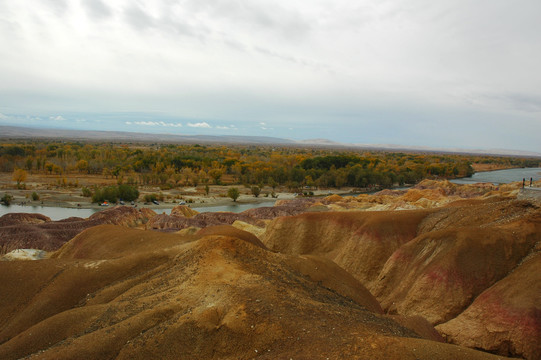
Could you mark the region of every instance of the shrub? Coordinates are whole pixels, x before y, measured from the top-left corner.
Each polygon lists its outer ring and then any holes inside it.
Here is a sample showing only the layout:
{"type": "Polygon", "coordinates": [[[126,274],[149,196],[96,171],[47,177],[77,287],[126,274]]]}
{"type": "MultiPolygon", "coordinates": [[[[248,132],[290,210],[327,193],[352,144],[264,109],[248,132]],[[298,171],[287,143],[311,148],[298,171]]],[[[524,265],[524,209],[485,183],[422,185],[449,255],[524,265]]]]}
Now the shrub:
{"type": "Polygon", "coordinates": [[[144,197],[144,201],[147,202],[151,202],[155,200],[158,200],[158,196],[155,194],[145,194],[144,197]]]}
{"type": "Polygon", "coordinates": [[[260,195],[261,191],[260,187],[256,186],[252,186],[251,188],[251,192],[256,198],[260,195]]]}
{"type": "Polygon", "coordinates": [[[107,201],[115,203],[120,199],[128,201],[132,201],[136,200],[139,196],[139,192],[136,187],[125,184],[121,184],[123,185],[110,186],[102,188],[96,188],[92,197],[92,202],[100,202],[107,201]]]}
{"type": "Polygon", "coordinates": [[[34,191],[31,195],[32,200],[35,201],[39,200],[40,198],[38,193],[34,191]]]}
{"type": "Polygon", "coordinates": [[[93,195],[92,196],[92,202],[94,203],[107,201],[112,203],[116,203],[118,199],[118,187],[116,186],[107,186],[109,187],[100,188],[96,188],[93,195]]]}
{"type": "Polygon", "coordinates": [[[230,188],[228,191],[227,196],[231,198],[235,203],[240,194],[240,193],[238,189],[234,187],[235,188],[230,188]]]}
{"type": "Polygon", "coordinates": [[[134,201],[139,197],[139,193],[138,189],[134,186],[126,184],[123,184],[118,186],[118,197],[123,200],[128,201],[134,201]]]}
{"type": "Polygon", "coordinates": [[[6,193],[0,200],[1,203],[7,206],[9,206],[11,203],[13,199],[13,196],[9,194],[6,193]]]}
{"type": "Polygon", "coordinates": [[[82,192],[82,196],[85,197],[92,197],[92,195],[93,195],[91,190],[87,187],[82,187],[81,192],[82,192]]]}

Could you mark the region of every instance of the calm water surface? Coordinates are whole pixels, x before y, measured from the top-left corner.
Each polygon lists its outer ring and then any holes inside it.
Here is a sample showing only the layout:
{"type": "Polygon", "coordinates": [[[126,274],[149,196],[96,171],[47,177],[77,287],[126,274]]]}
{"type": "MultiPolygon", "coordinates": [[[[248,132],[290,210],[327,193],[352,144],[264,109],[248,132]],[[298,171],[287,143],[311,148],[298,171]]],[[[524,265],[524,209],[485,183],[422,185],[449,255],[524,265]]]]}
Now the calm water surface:
{"type": "Polygon", "coordinates": [[[523,177],[529,185],[530,177],[535,181],[541,179],[541,168],[517,168],[515,169],[510,169],[476,173],[470,177],[451,180],[451,182],[458,184],[471,184],[481,182],[487,182],[497,184],[512,183],[510,182],[522,181],[523,177]]]}
{"type": "Polygon", "coordinates": [[[94,213],[100,211],[100,209],[89,209],[67,208],[55,207],[20,205],[12,205],[8,206],[0,205],[0,216],[4,215],[8,213],[37,213],[42,214],[48,217],[52,220],[59,220],[64,219],[70,217],[77,217],[86,218],[90,216],[94,213]]]}
{"type": "MultiPolygon", "coordinates": [[[[71,217],[76,217],[87,218],[96,212],[103,210],[104,209],[89,209],[67,208],[55,207],[20,205],[12,205],[8,206],[0,205],[0,217],[8,213],[37,213],[42,214],[54,220],[59,220],[71,217]]],[[[238,213],[253,208],[263,207],[267,206],[270,207],[274,205],[274,202],[270,201],[269,202],[257,203],[223,205],[221,206],[193,208],[199,212],[212,212],[225,211],[238,213]]],[[[171,211],[171,209],[153,209],[159,214],[164,212],[168,215],[171,211]]]]}

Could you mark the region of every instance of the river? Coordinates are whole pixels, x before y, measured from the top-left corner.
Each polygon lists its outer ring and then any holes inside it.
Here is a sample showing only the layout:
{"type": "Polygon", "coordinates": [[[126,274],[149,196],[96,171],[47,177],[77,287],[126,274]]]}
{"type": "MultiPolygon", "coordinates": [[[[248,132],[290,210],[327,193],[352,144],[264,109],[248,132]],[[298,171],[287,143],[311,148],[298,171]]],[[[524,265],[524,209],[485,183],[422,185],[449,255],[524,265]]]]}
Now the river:
{"type": "MultiPolygon", "coordinates": [[[[85,209],[71,208],[53,207],[41,206],[19,205],[17,204],[8,206],[0,205],[0,216],[10,213],[37,213],[42,214],[54,220],[59,220],[71,217],[76,217],[87,218],[96,212],[103,210],[104,209],[85,209]]],[[[269,207],[273,206],[275,202],[269,201],[258,203],[248,203],[244,204],[240,203],[235,204],[195,208],[193,209],[202,212],[212,212],[225,211],[238,213],[249,209],[268,206],[269,207]]],[[[171,208],[152,209],[160,214],[164,212],[168,214],[171,212],[171,208]]]]}
{"type": "Polygon", "coordinates": [[[450,181],[457,184],[470,184],[482,182],[494,183],[495,184],[501,184],[521,181],[525,178],[528,186],[531,177],[534,181],[541,180],[541,168],[515,168],[513,169],[497,170],[493,171],[481,172],[476,173],[470,177],[451,180],[450,181]]]}

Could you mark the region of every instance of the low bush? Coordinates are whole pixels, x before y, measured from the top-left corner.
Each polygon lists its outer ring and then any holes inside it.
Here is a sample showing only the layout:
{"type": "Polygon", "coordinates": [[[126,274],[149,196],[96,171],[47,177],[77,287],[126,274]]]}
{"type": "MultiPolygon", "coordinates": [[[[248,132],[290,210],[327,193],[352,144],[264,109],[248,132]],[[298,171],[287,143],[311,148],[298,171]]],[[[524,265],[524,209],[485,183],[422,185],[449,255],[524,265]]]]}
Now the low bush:
{"type": "Polygon", "coordinates": [[[0,203],[5,204],[3,205],[9,206],[13,200],[13,196],[9,194],[6,193],[0,200],[0,203]]]}
{"type": "Polygon", "coordinates": [[[107,201],[112,203],[116,203],[119,199],[127,201],[132,201],[136,200],[139,196],[139,192],[136,187],[125,184],[120,185],[104,187],[105,188],[96,188],[92,196],[92,202],[102,202],[107,201]]]}
{"type": "Polygon", "coordinates": [[[82,187],[81,192],[82,192],[82,196],[85,197],[92,197],[92,195],[93,195],[91,190],[87,187],[82,187]]]}
{"type": "Polygon", "coordinates": [[[147,202],[157,201],[158,200],[158,196],[155,194],[145,194],[144,197],[144,201],[147,202]]]}

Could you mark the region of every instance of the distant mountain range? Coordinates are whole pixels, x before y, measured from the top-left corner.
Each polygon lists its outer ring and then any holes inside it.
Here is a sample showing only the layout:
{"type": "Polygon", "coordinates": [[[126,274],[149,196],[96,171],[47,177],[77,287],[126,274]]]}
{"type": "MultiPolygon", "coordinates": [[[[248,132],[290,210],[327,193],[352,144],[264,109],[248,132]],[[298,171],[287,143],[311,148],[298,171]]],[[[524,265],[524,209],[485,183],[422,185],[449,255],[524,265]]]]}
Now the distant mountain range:
{"type": "Polygon", "coordinates": [[[222,144],[263,145],[310,146],[342,148],[352,148],[373,150],[450,153],[465,153],[472,154],[541,157],[541,153],[537,152],[502,149],[471,149],[449,148],[437,148],[417,146],[409,146],[390,144],[355,144],[335,142],[327,139],[316,139],[298,140],[261,136],[241,136],[223,135],[219,136],[205,135],[182,135],[160,134],[114,131],[71,130],[65,129],[45,129],[10,126],[0,126],[0,139],[50,139],[131,142],[171,143],[178,144],[184,143],[193,144],[222,144]]]}

